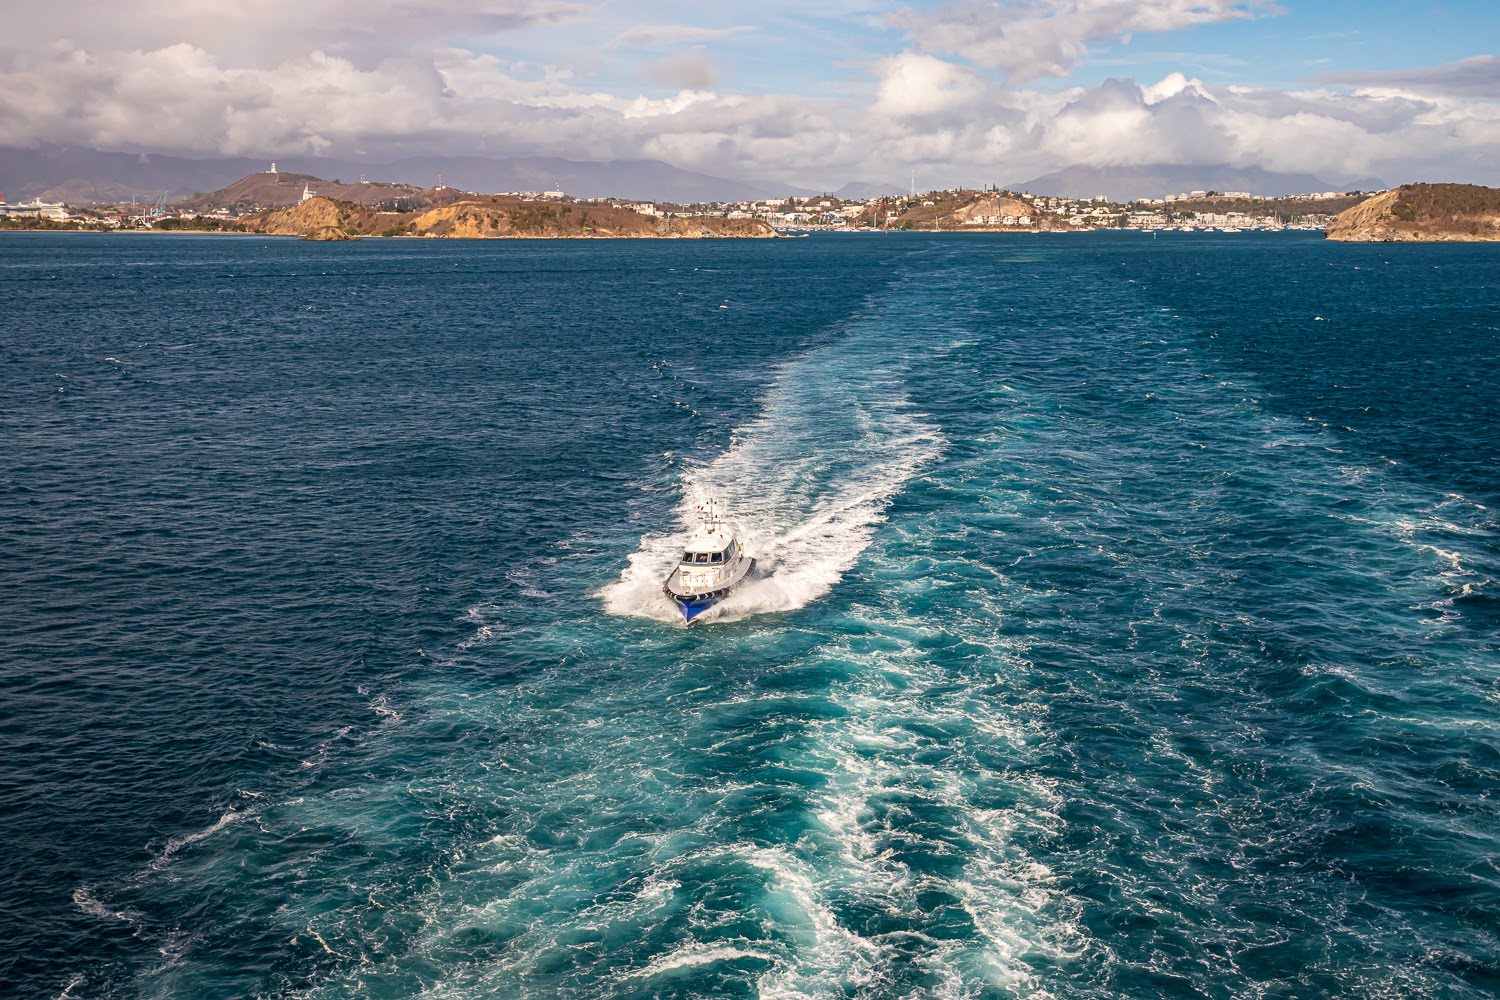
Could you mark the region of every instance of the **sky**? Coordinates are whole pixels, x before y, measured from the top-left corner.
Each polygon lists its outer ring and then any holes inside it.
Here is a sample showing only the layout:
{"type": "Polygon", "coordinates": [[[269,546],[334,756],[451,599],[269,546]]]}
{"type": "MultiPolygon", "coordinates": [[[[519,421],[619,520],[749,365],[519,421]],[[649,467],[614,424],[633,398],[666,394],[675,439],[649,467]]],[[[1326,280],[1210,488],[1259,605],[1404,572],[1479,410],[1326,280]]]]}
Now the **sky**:
{"type": "Polygon", "coordinates": [[[547,155],[589,160],[654,159],[719,176],[828,189],[852,180],[905,183],[914,170],[922,187],[1013,182],[1066,166],[1228,165],[1316,175],[1336,184],[1359,179],[1500,182],[1500,0],[933,0],[929,2],[746,0],[270,0],[226,5],[219,0],[49,0],[0,7],[0,146],[71,145],[136,152],[267,157],[312,154],[379,161],[409,155],[547,155]]]}

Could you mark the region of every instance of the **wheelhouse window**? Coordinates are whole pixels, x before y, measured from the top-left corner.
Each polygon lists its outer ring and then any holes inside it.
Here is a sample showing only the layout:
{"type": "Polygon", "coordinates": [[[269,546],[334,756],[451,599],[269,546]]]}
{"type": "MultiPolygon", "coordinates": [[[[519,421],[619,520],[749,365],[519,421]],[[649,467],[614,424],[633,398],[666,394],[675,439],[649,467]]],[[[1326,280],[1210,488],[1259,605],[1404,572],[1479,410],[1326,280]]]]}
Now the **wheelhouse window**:
{"type": "Polygon", "coordinates": [[[717,564],[723,561],[723,553],[714,553],[711,557],[711,563],[717,564]]]}
{"type": "Polygon", "coordinates": [[[698,553],[696,556],[696,562],[700,564],[709,563],[709,555],[706,553],[698,553]]]}
{"type": "Polygon", "coordinates": [[[694,554],[691,552],[685,552],[683,558],[683,563],[687,564],[691,564],[694,559],[694,554]]]}

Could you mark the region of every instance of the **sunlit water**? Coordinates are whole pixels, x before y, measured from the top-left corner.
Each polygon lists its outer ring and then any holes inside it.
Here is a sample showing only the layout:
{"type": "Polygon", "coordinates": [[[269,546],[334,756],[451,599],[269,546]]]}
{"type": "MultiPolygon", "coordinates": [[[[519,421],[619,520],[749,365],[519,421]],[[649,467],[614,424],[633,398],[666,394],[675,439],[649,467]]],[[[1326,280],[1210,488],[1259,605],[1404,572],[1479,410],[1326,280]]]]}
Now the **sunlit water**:
{"type": "Polygon", "coordinates": [[[1500,986],[1500,484],[1500,251],[1486,246],[1346,246],[1303,235],[1023,237],[964,234],[744,242],[310,245],[250,238],[22,236],[0,238],[0,542],[2,985],[18,996],[589,997],[1491,996],[1500,986]],[[659,589],[700,501],[725,500],[766,572],[689,630],[659,589]]]}

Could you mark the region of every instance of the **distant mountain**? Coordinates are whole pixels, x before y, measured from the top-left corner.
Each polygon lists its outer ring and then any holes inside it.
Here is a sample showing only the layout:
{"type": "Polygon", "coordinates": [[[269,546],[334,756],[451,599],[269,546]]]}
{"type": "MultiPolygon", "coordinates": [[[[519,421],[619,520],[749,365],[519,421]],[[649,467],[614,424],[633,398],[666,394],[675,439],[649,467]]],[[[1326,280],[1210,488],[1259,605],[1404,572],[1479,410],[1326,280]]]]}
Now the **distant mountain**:
{"type": "Polygon", "coordinates": [[[301,202],[305,191],[328,198],[369,206],[383,205],[404,210],[431,204],[440,192],[425,191],[413,185],[376,182],[348,184],[290,171],[261,171],[248,175],[221,189],[175,202],[177,209],[202,211],[220,208],[231,208],[242,212],[295,206],[301,202]]]}
{"type": "Polygon", "coordinates": [[[833,193],[836,197],[851,200],[864,200],[881,197],[901,195],[907,193],[907,189],[894,184],[874,182],[855,181],[846,184],[833,193]]]}
{"type": "MultiPolygon", "coordinates": [[[[463,190],[484,193],[551,190],[557,188],[577,197],[614,197],[683,203],[707,201],[734,201],[816,193],[783,185],[758,185],[684,170],[656,160],[575,161],[551,157],[517,157],[497,159],[478,157],[406,158],[380,167],[362,168],[369,172],[381,172],[386,178],[432,186],[440,175],[443,183],[463,190]]],[[[292,161],[302,170],[303,161],[292,161]]]]}
{"type": "Polygon", "coordinates": [[[72,204],[91,204],[129,200],[132,196],[155,201],[164,191],[173,200],[198,192],[218,189],[251,172],[266,169],[267,161],[244,158],[222,159],[197,159],[151,154],[115,153],[83,148],[0,148],[0,191],[8,200],[18,201],[40,196],[65,200],[72,204]]]}
{"type": "Polygon", "coordinates": [[[1333,183],[1309,174],[1279,173],[1255,167],[1150,165],[1103,167],[1073,166],[1029,180],[1007,185],[1010,189],[1038,195],[1075,198],[1107,197],[1112,201],[1121,202],[1195,191],[1243,192],[1270,197],[1329,191],[1381,190],[1388,186],[1378,179],[1368,178],[1342,183],[1333,183]]]}
{"type": "MultiPolygon", "coordinates": [[[[693,172],[652,160],[578,161],[549,157],[416,157],[385,163],[293,156],[277,160],[280,170],[354,183],[361,174],[374,181],[431,187],[441,182],[455,188],[482,193],[549,190],[558,185],[567,193],[582,197],[615,197],[686,203],[701,201],[732,201],[817,193],[788,185],[750,183],[693,172]]],[[[37,196],[60,197],[74,204],[110,202],[136,197],[155,200],[164,190],[172,202],[227,187],[238,179],[267,170],[270,159],[230,158],[200,159],[152,154],[115,153],[83,148],[0,148],[0,192],[17,201],[37,196]]]]}

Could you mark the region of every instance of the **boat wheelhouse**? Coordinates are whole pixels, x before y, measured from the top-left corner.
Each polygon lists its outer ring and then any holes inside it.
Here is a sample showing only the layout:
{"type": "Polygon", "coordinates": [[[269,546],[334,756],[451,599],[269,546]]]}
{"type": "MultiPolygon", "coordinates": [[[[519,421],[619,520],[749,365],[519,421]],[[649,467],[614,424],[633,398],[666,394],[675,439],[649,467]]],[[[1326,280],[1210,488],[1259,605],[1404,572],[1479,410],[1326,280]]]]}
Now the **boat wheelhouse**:
{"type": "Polygon", "coordinates": [[[688,623],[721,601],[754,570],[755,560],[745,554],[743,542],[718,510],[716,501],[711,500],[699,508],[701,524],[685,545],[681,561],[665,581],[663,589],[679,608],[688,623]]]}

